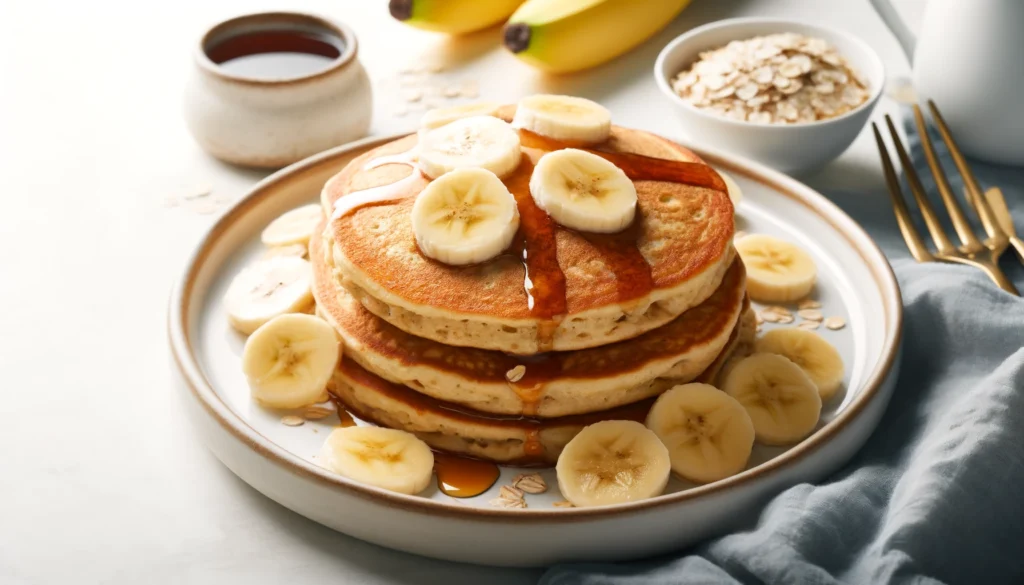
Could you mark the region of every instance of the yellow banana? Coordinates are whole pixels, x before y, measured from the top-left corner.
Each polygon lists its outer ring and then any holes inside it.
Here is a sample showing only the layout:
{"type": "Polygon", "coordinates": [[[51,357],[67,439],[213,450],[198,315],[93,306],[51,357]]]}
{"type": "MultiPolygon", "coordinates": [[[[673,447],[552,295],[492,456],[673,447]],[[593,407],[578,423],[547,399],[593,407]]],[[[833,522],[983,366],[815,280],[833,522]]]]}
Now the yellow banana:
{"type": "Polygon", "coordinates": [[[504,45],[520,59],[543,70],[554,73],[572,72],[601,64],[634,48],[666,25],[683,9],[688,5],[690,0],[527,0],[510,18],[504,29],[504,45]]]}
{"type": "Polygon", "coordinates": [[[524,0],[389,0],[389,10],[392,16],[398,20],[420,29],[453,34],[463,34],[493,26],[505,20],[522,4],[524,0]]]}

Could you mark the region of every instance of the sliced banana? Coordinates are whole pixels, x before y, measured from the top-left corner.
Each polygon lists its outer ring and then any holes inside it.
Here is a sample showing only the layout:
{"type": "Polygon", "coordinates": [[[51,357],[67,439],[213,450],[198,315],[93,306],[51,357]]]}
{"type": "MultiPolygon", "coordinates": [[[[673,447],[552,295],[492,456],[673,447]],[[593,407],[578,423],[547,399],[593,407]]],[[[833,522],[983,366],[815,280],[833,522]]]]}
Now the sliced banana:
{"type": "Polygon", "coordinates": [[[497,102],[476,102],[472,103],[433,109],[425,113],[421,119],[420,128],[429,130],[441,127],[460,119],[479,116],[495,116],[502,105],[497,102]]]}
{"type": "Polygon", "coordinates": [[[422,171],[431,178],[437,178],[456,169],[469,168],[480,168],[488,170],[500,177],[506,176],[518,167],[522,155],[518,133],[505,121],[489,116],[474,116],[453,121],[448,124],[426,132],[420,136],[419,164],[422,171]]]}
{"type": "Polygon", "coordinates": [[[469,168],[452,171],[431,182],[417,197],[411,212],[412,223],[416,242],[424,254],[441,262],[452,265],[464,265],[482,262],[500,254],[511,245],[519,226],[520,219],[515,198],[493,172],[482,169],[469,168]]]}
{"type": "Polygon", "coordinates": [[[241,333],[249,334],[271,319],[282,314],[302,312],[313,303],[311,288],[312,276],[311,264],[307,260],[294,256],[276,256],[259,261],[244,269],[234,278],[227,291],[223,301],[230,324],[241,333]]]}
{"type": "Polygon", "coordinates": [[[660,495],[666,487],[670,471],[669,452],[652,431],[635,421],[603,421],[585,427],[565,446],[557,461],[556,470],[559,487],[563,496],[577,507],[610,505],[646,499],[660,495]]]}
{"type": "Polygon", "coordinates": [[[721,176],[727,187],[727,193],[734,207],[737,208],[742,199],[742,191],[738,184],[730,175],[723,171],[717,170],[718,174],[721,176]]]}
{"type": "Polygon", "coordinates": [[[298,408],[327,400],[326,387],[341,355],[341,348],[334,329],[322,319],[306,314],[290,314],[276,317],[257,329],[246,341],[242,358],[242,367],[254,399],[261,404],[273,408],[298,408]]]}
{"type": "Polygon", "coordinates": [[[547,95],[541,94],[524,98],[519,102],[512,123],[514,127],[528,130],[537,134],[558,140],[591,144],[603,142],[609,138],[611,127],[611,117],[609,111],[598,103],[582,98],[558,95],[547,95]]]}
{"type": "Polygon", "coordinates": [[[707,483],[734,475],[744,469],[751,453],[755,437],[754,426],[748,413],[738,401],[719,389],[707,384],[693,383],[674,387],[660,396],[650,410],[646,424],[668,448],[672,470],[681,477],[699,483],[707,483]]]}
{"type": "Polygon", "coordinates": [[[353,426],[336,429],[329,435],[320,452],[319,459],[321,465],[330,470],[355,481],[395,492],[412,495],[421,492],[429,485],[433,473],[434,457],[427,444],[412,434],[404,431],[377,427],[353,426]]]}
{"type": "Polygon", "coordinates": [[[751,234],[735,241],[735,247],[745,265],[747,273],[747,290],[752,299],[763,302],[792,302],[807,296],[813,288],[816,280],[816,267],[812,258],[805,251],[793,244],[764,234],[751,234]]]}
{"type": "Polygon", "coordinates": [[[298,244],[307,245],[322,216],[322,207],[317,204],[310,204],[289,211],[272,221],[261,233],[261,242],[267,246],[284,246],[292,244],[298,244]]]}
{"type": "Polygon", "coordinates": [[[814,332],[800,329],[776,329],[768,332],[755,342],[755,350],[760,353],[770,353],[784,356],[804,370],[815,384],[823,401],[832,397],[842,384],[844,376],[844,363],[838,351],[822,337],[814,332]]]}
{"type": "Polygon", "coordinates": [[[637,193],[633,183],[619,167],[601,157],[586,151],[575,149],[563,149],[543,155],[534,169],[530,183],[530,190],[534,201],[556,221],[564,226],[582,231],[605,233],[618,232],[630,225],[635,217],[637,205],[637,193]]]}
{"type": "Polygon", "coordinates": [[[747,411],[752,421],[757,441],[770,445],[785,445],[795,443],[807,436],[815,427],[819,419],[821,408],[821,398],[814,383],[801,368],[786,358],[776,354],[756,353],[735,363],[723,381],[723,390],[737,400],[747,411]]]}

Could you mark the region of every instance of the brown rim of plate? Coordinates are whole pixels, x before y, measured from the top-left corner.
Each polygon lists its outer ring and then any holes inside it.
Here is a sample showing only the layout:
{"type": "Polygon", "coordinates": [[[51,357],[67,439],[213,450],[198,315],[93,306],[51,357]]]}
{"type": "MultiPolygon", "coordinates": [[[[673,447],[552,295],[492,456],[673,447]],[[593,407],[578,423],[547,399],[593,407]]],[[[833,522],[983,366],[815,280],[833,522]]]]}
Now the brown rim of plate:
{"type": "Polygon", "coordinates": [[[762,464],[720,481],[641,501],[604,507],[514,510],[474,508],[395,493],[354,482],[300,458],[272,442],[232,411],[217,394],[200,368],[193,350],[189,320],[192,293],[197,275],[210,252],[229,227],[261,201],[274,195],[298,174],[321,171],[343,158],[399,138],[403,135],[369,138],[328,150],[287,167],[259,182],[209,229],[191,256],[185,271],[172,290],[168,313],[168,332],[170,349],[175,363],[194,396],[224,429],[272,463],[289,471],[368,500],[420,512],[433,513],[463,518],[474,517],[524,522],[579,521],[645,510],[655,507],[679,503],[745,486],[755,480],[780,471],[823,446],[862,412],[877,394],[891,371],[901,343],[903,314],[901,294],[893,271],[881,250],[859,226],[832,202],[817,193],[809,201],[784,184],[794,179],[783,177],[778,181],[763,177],[756,167],[752,171],[728,162],[716,153],[694,147],[699,157],[734,174],[750,178],[802,204],[823,219],[848,241],[868,266],[881,293],[888,333],[880,363],[867,377],[862,391],[834,419],[786,452],[762,464]]]}
{"type": "Polygon", "coordinates": [[[207,29],[200,38],[195,49],[196,62],[204,72],[226,81],[242,84],[266,87],[288,87],[324,78],[344,68],[355,59],[358,53],[358,42],[354,31],[344,24],[322,16],[308,13],[296,12],[274,11],[242,15],[221,21],[207,29]],[[280,79],[260,79],[231,74],[210,59],[206,51],[217,36],[225,34],[235,28],[242,28],[248,25],[273,24],[280,24],[285,29],[298,26],[321,29],[340,39],[344,44],[339,56],[331,61],[324,69],[299,77],[280,79]]]}

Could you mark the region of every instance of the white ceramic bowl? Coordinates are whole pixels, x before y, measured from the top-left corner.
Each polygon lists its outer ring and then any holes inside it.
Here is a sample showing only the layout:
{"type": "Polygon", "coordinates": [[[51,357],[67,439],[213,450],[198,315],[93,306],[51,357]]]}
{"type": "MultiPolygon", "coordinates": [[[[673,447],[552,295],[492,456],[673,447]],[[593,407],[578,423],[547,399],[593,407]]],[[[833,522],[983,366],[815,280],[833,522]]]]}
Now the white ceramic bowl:
{"type": "Polygon", "coordinates": [[[847,33],[817,25],[784,19],[738,18],[719,21],[692,30],[676,38],[663,49],[656,60],[654,71],[656,82],[671,104],[691,142],[708,145],[756,160],[783,172],[798,173],[819,167],[833,160],[849,146],[864,127],[882,92],[885,76],[883,63],[875,51],[863,41],[847,33]],[[833,45],[868,83],[869,99],[857,108],[833,119],[801,124],[779,125],[736,121],[699,110],[677,95],[670,86],[672,78],[698,59],[699,53],[726,45],[731,41],[782,32],[792,32],[823,39],[833,45]]]}

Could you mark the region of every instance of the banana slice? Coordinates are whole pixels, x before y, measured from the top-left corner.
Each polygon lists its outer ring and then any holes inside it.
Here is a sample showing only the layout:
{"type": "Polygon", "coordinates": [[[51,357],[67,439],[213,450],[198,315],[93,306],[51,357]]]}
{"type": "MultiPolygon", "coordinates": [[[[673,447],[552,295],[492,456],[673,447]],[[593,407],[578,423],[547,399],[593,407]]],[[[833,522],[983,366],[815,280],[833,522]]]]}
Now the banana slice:
{"type": "Polygon", "coordinates": [[[419,164],[422,171],[431,178],[438,178],[444,174],[460,168],[483,168],[500,177],[506,176],[518,167],[522,155],[518,133],[505,121],[489,116],[475,116],[457,120],[422,134],[420,140],[419,164]]]}
{"type": "Polygon", "coordinates": [[[799,329],[776,329],[768,332],[755,342],[755,350],[760,353],[769,353],[782,355],[804,370],[815,384],[823,401],[832,397],[841,386],[844,375],[844,363],[837,349],[819,335],[811,331],[799,329]]]}
{"type": "Polygon", "coordinates": [[[512,125],[553,139],[590,144],[599,143],[608,139],[611,128],[611,117],[609,111],[598,103],[582,98],[558,95],[545,95],[541,94],[524,98],[518,104],[512,125]]]}
{"type": "Polygon", "coordinates": [[[742,199],[742,191],[738,184],[731,176],[723,171],[717,170],[718,174],[721,176],[727,187],[727,193],[734,207],[737,208],[742,199]]]}
{"type": "Polygon", "coordinates": [[[564,226],[582,231],[608,233],[621,231],[633,222],[637,206],[637,193],[633,183],[619,167],[604,159],[586,151],[574,149],[563,149],[543,155],[534,169],[530,183],[531,194],[538,206],[544,210],[556,221],[564,226]]]}
{"type": "Polygon", "coordinates": [[[666,487],[670,471],[669,452],[654,433],[636,421],[603,421],[585,427],[565,446],[557,461],[556,470],[560,491],[565,498],[578,507],[609,505],[647,499],[661,494],[666,487]]]}
{"type": "Polygon", "coordinates": [[[320,221],[323,213],[320,204],[311,204],[288,211],[270,223],[261,234],[261,242],[267,246],[283,246],[293,244],[307,245],[316,227],[320,221]]]}
{"type": "Polygon", "coordinates": [[[271,319],[282,314],[302,312],[313,303],[311,288],[312,276],[311,263],[297,256],[277,256],[262,260],[244,269],[233,280],[224,296],[224,304],[230,324],[241,333],[249,334],[271,319]]]}
{"type": "Polygon", "coordinates": [[[314,316],[305,314],[290,314],[276,317],[259,328],[247,339],[242,356],[242,366],[253,397],[257,402],[272,408],[298,408],[326,400],[326,387],[341,355],[341,348],[334,329],[324,321],[314,316]]]}
{"type": "Polygon", "coordinates": [[[433,473],[434,457],[427,444],[412,434],[404,431],[378,427],[355,426],[335,429],[328,437],[320,451],[319,460],[322,466],[355,481],[400,493],[412,495],[421,492],[429,485],[433,473]]]}
{"type": "Polygon", "coordinates": [[[817,424],[821,408],[821,398],[814,383],[801,368],[786,358],[776,354],[756,353],[735,364],[723,380],[723,390],[734,398],[747,410],[753,424],[757,441],[770,445],[785,445],[795,443],[807,436],[817,424]]]}
{"type": "Polygon", "coordinates": [[[752,299],[763,302],[789,302],[798,300],[808,295],[814,286],[816,279],[816,267],[811,257],[804,251],[795,245],[763,234],[750,234],[733,243],[747,270],[747,290],[752,299]]]}
{"type": "Polygon", "coordinates": [[[708,384],[692,383],[674,387],[660,396],[649,411],[646,424],[668,448],[672,470],[681,477],[699,483],[707,483],[728,477],[742,471],[746,465],[752,450],[755,434],[750,416],[739,402],[724,392],[708,384]]]}
{"type": "Polygon", "coordinates": [[[495,116],[502,105],[496,102],[478,102],[434,109],[425,113],[421,119],[421,128],[429,130],[441,127],[460,119],[479,116],[495,116]]]}
{"type": "Polygon", "coordinates": [[[497,176],[488,170],[471,168],[452,171],[433,181],[418,195],[411,212],[415,240],[424,254],[441,262],[452,265],[464,265],[482,262],[500,254],[511,244],[519,226],[520,219],[515,199],[497,176]]]}

